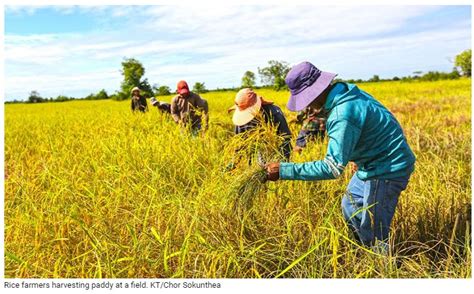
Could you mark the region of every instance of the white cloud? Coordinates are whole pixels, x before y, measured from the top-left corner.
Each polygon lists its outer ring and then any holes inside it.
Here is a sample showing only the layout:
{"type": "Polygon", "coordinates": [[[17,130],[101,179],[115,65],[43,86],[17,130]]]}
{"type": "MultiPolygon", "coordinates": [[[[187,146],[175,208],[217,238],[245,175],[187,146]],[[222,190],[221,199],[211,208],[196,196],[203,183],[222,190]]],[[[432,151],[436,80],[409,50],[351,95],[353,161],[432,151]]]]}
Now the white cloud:
{"type": "Polygon", "coordinates": [[[34,6],[18,5],[6,5],[5,7],[5,11],[6,13],[15,14],[21,14],[32,15],[39,9],[43,8],[45,6],[38,5],[34,6]]]}
{"type": "Polygon", "coordinates": [[[70,73],[69,75],[46,74],[40,75],[6,76],[5,81],[8,86],[8,91],[14,95],[20,95],[26,98],[31,90],[38,90],[43,97],[62,95],[75,96],[71,93],[78,92],[83,93],[84,96],[90,93],[95,93],[104,88],[110,93],[114,92],[114,87],[110,87],[110,85],[115,85],[120,83],[120,73],[117,71],[98,71],[79,74],[70,73]]]}
{"type": "Polygon", "coordinates": [[[42,44],[54,41],[60,38],[61,36],[53,34],[35,34],[31,35],[6,35],[5,38],[7,44],[14,45],[32,44],[35,45],[42,44]]]}
{"type": "Polygon", "coordinates": [[[248,6],[198,7],[154,6],[145,8],[136,6],[91,7],[64,8],[60,13],[69,13],[74,9],[82,13],[99,15],[106,22],[115,24],[115,30],[95,31],[81,34],[15,35],[5,35],[6,84],[7,96],[26,95],[21,87],[12,84],[28,85],[33,89],[42,90],[49,95],[71,91],[71,95],[83,95],[103,88],[118,89],[121,77],[119,72],[120,62],[124,56],[137,58],[143,62],[147,70],[146,75],[152,83],[166,84],[174,87],[176,80],[184,78],[190,82],[203,81],[210,87],[238,86],[243,71],[257,69],[271,59],[285,60],[294,63],[304,60],[312,61],[325,70],[335,71],[348,78],[365,77],[372,74],[410,74],[409,70],[422,69],[445,69],[449,64],[444,57],[449,57],[470,46],[470,21],[454,21],[447,26],[443,23],[429,29],[415,30],[411,33],[403,32],[407,22],[440,8],[432,6],[385,6],[375,7],[339,6],[328,7],[316,6],[248,6]],[[55,80],[52,87],[47,80],[55,80]]]}
{"type": "Polygon", "coordinates": [[[267,41],[272,41],[276,38],[281,41],[295,39],[299,41],[316,41],[331,38],[353,38],[388,32],[398,28],[409,19],[439,8],[432,6],[382,6],[378,7],[336,6],[255,6],[238,7],[228,6],[214,8],[203,7],[199,9],[182,8],[157,6],[146,11],[150,16],[155,16],[157,20],[149,25],[149,29],[166,30],[175,33],[180,33],[207,37],[212,36],[215,41],[238,41],[245,42],[263,39],[267,41]]]}

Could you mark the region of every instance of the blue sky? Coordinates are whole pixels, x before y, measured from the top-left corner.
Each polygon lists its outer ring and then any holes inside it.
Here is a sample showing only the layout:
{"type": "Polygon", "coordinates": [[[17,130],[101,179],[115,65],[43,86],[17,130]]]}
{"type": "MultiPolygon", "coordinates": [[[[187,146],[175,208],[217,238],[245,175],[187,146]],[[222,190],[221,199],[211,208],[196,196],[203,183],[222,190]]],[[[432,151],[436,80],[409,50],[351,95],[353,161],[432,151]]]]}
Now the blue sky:
{"type": "Polygon", "coordinates": [[[451,70],[453,57],[471,46],[471,10],[469,6],[227,6],[223,7],[181,6],[6,6],[5,11],[5,58],[6,100],[25,99],[31,90],[38,90],[44,97],[64,95],[81,97],[104,88],[111,94],[118,89],[121,81],[120,64],[124,57],[135,57],[144,64],[146,71],[145,77],[153,84],[167,85],[174,89],[178,80],[185,79],[191,84],[197,81],[204,82],[208,88],[239,86],[243,72],[263,67],[271,59],[284,60],[293,65],[307,59],[323,70],[335,72],[342,78],[368,78],[375,74],[385,77],[409,75],[414,71],[451,70]]]}

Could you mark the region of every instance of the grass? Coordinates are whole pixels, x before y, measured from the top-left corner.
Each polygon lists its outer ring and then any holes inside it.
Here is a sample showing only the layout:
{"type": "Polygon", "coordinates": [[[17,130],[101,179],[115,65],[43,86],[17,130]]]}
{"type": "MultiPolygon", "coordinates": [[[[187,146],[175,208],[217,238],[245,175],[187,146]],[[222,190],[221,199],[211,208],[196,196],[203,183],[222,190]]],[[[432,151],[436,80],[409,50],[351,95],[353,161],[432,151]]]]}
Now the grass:
{"type": "MultiPolygon", "coordinates": [[[[192,137],[155,109],[144,115],[130,113],[128,101],[76,101],[64,103],[5,106],[5,277],[82,277],[86,278],[145,277],[328,278],[471,278],[471,79],[462,79],[457,81],[419,82],[410,83],[388,82],[360,85],[392,110],[399,120],[417,157],[417,166],[406,191],[402,193],[393,225],[394,256],[383,257],[356,245],[352,240],[341,215],[340,200],[351,175],[348,169],[339,180],[319,182],[282,181],[263,185],[258,180],[258,167],[242,159],[233,172],[222,172],[226,165],[235,158],[233,153],[246,139],[234,136],[230,117],[225,111],[232,103],[235,92],[219,92],[204,94],[209,103],[211,126],[204,136],[192,137]]],[[[325,155],[326,142],[313,144],[300,155],[293,155],[292,160],[298,162],[320,159],[325,155]]],[[[258,93],[281,106],[289,119],[294,116],[284,106],[289,93],[262,90],[258,93]]],[[[261,148],[275,148],[277,138],[262,136],[252,139],[261,148]]],[[[291,125],[294,143],[298,126],[291,125]]]]}

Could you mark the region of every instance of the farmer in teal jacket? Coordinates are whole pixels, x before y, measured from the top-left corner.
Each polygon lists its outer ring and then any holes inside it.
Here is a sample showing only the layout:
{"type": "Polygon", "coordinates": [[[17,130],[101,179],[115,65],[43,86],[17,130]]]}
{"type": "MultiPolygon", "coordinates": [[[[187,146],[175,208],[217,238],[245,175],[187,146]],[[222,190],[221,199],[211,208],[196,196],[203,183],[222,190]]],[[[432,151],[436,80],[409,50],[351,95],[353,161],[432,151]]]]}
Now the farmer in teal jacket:
{"type": "Polygon", "coordinates": [[[400,125],[392,113],[370,95],[351,83],[332,83],[336,74],[321,71],[309,62],[304,62],[292,67],[285,80],[292,94],[286,107],[292,111],[298,111],[310,107],[317,111],[326,111],[328,115],[326,127],[329,140],[325,159],[302,163],[271,163],[267,165],[267,179],[272,181],[281,180],[303,180],[307,181],[335,179],[340,177],[349,161],[355,162],[359,169],[353,176],[342,199],[342,208],[343,216],[359,242],[367,246],[382,245],[382,249],[388,250],[387,243],[390,225],[395,211],[399,196],[406,187],[414,169],[415,157],[408,144],[400,125]]]}

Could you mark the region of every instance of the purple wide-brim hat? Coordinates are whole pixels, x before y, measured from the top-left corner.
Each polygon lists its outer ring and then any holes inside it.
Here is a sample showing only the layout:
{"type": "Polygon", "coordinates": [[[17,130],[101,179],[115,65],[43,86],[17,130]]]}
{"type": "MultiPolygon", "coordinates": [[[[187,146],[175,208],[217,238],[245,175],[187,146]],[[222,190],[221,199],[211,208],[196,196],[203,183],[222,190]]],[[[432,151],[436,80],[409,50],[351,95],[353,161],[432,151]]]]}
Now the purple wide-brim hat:
{"type": "Polygon", "coordinates": [[[329,86],[337,74],[322,71],[318,69],[312,64],[308,62],[303,62],[294,66],[286,76],[285,81],[290,90],[291,95],[286,107],[291,111],[299,111],[303,110],[317,98],[318,98],[323,91],[329,86]]]}

